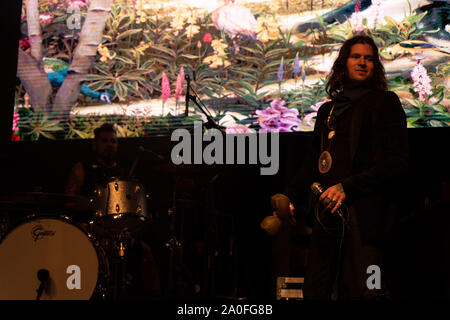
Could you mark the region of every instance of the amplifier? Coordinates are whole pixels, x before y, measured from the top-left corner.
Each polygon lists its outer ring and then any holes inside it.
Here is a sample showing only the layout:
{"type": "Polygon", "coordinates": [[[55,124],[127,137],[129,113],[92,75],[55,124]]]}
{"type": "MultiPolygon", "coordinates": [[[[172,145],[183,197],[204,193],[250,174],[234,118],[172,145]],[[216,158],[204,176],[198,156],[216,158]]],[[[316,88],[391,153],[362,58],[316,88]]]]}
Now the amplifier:
{"type": "Polygon", "coordinates": [[[304,277],[277,277],[277,300],[303,300],[303,291],[304,277]]]}

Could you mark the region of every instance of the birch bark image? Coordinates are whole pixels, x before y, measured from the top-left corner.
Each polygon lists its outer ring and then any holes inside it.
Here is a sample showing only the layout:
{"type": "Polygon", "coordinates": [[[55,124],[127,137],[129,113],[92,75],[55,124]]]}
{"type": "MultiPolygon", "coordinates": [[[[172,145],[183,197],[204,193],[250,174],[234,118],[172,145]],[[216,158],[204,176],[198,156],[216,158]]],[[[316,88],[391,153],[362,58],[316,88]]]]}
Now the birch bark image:
{"type": "Polygon", "coordinates": [[[35,111],[41,110],[47,113],[58,111],[62,116],[69,114],[73,106],[76,102],[80,93],[81,86],[81,82],[85,80],[89,69],[95,60],[98,46],[101,42],[105,25],[110,13],[113,0],[91,0],[87,13],[86,18],[81,30],[78,44],[74,51],[73,60],[71,61],[67,76],[52,100],[52,88],[43,66],[42,47],[42,39],[41,28],[39,22],[39,0],[26,0],[25,4],[27,17],[28,32],[31,48],[30,55],[19,48],[18,57],[18,64],[17,75],[21,81],[30,97],[30,101],[32,106],[35,111]]]}

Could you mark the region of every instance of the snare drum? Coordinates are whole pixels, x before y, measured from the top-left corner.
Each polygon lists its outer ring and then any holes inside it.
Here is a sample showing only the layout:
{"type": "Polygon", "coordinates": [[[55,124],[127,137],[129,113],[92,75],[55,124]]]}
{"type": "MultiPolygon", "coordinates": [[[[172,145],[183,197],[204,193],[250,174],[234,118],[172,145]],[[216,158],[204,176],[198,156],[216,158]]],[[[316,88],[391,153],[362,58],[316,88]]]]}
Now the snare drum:
{"type": "Polygon", "coordinates": [[[102,225],[112,229],[119,228],[133,229],[139,226],[143,222],[147,221],[147,202],[145,190],[142,184],[135,180],[125,180],[117,178],[112,178],[105,184],[101,185],[97,185],[94,191],[92,201],[94,206],[95,216],[95,220],[102,225]]]}
{"type": "Polygon", "coordinates": [[[37,299],[37,291],[41,283],[38,278],[38,271],[43,270],[48,271],[49,278],[40,298],[42,300],[85,300],[93,298],[106,298],[109,275],[109,267],[105,252],[98,244],[94,237],[76,224],[69,217],[52,216],[41,217],[31,216],[14,228],[0,241],[0,300],[8,299],[19,300],[32,300],[37,299]]]}

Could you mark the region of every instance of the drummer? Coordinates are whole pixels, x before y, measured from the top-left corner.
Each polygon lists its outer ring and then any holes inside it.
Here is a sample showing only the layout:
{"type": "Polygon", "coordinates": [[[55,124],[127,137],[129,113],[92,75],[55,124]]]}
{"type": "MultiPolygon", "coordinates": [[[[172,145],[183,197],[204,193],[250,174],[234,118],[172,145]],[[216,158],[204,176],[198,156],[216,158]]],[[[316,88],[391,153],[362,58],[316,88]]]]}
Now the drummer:
{"type": "MultiPolygon", "coordinates": [[[[106,184],[112,178],[123,178],[127,176],[127,170],[118,164],[118,140],[116,132],[113,125],[106,123],[94,130],[94,139],[92,143],[92,152],[91,156],[84,160],[75,163],[70,172],[67,180],[65,194],[71,196],[79,196],[86,197],[86,201],[82,206],[80,201],[76,201],[76,203],[66,204],[66,209],[73,212],[78,212],[77,216],[78,220],[92,219],[92,209],[88,200],[92,195],[97,185],[102,184],[106,184]],[[89,216],[81,216],[86,213],[89,216]]],[[[129,259],[128,264],[132,273],[139,273],[132,276],[135,280],[143,283],[138,284],[140,292],[159,294],[159,267],[156,262],[151,247],[155,246],[143,239],[149,225],[145,225],[141,230],[133,235],[137,244],[128,250],[129,254],[129,259]]],[[[104,236],[100,229],[96,229],[97,236],[104,236]]],[[[86,224],[80,223],[87,228],[86,224]]]]}
{"type": "Polygon", "coordinates": [[[113,126],[109,123],[105,123],[100,127],[94,130],[94,139],[92,143],[92,149],[93,153],[91,157],[82,161],[75,163],[70,172],[66,187],[66,194],[73,196],[90,196],[96,184],[107,182],[110,177],[121,177],[125,175],[125,170],[119,166],[117,162],[118,144],[118,140],[116,132],[113,126]]]}

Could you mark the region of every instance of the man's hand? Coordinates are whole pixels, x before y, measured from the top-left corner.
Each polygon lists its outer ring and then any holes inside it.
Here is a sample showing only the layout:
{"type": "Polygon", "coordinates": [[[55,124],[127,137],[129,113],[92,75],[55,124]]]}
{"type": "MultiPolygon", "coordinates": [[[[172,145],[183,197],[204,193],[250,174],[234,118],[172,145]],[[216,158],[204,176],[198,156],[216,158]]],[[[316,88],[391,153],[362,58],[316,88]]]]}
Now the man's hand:
{"type": "Polygon", "coordinates": [[[338,184],[333,186],[329,188],[320,196],[320,200],[324,202],[324,204],[328,203],[327,207],[325,208],[330,209],[332,208],[331,213],[333,213],[337,211],[346,197],[343,187],[341,183],[338,184]]]}

